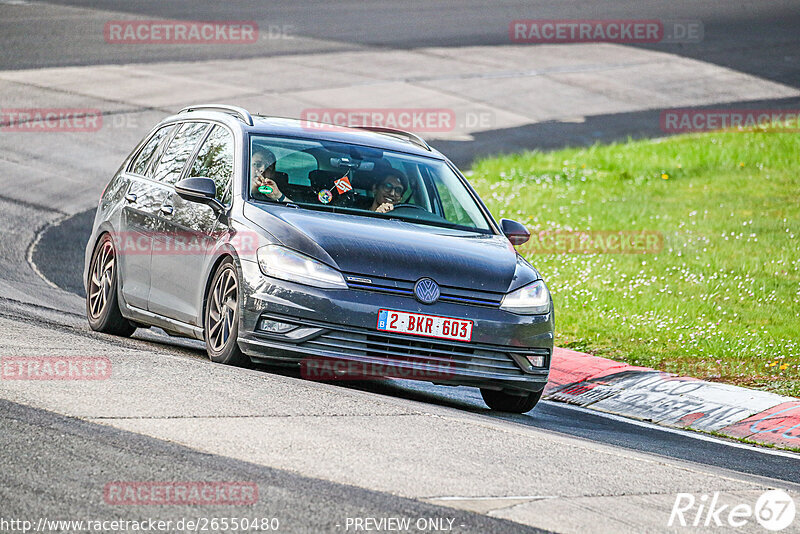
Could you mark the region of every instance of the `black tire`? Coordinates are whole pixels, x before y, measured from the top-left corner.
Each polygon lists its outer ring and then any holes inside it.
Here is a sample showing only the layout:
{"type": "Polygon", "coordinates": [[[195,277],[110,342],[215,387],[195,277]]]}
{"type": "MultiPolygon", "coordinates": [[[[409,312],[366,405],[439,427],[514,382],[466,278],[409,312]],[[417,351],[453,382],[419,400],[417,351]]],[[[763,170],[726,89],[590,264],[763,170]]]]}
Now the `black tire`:
{"type": "Polygon", "coordinates": [[[113,242],[109,234],[104,234],[98,242],[93,253],[88,274],[86,302],[86,313],[89,324],[92,330],[108,334],[126,337],[130,337],[137,328],[121,314],[117,293],[119,272],[116,253],[113,242]]]}
{"type": "Polygon", "coordinates": [[[244,367],[251,365],[249,358],[241,352],[237,342],[238,332],[240,284],[235,266],[231,258],[226,258],[218,267],[213,277],[206,296],[206,302],[203,316],[204,336],[208,356],[213,362],[244,367]]]}
{"type": "Polygon", "coordinates": [[[493,410],[514,413],[525,413],[533,409],[541,398],[543,391],[533,392],[521,395],[516,395],[505,392],[481,388],[481,393],[485,403],[493,410]]]}

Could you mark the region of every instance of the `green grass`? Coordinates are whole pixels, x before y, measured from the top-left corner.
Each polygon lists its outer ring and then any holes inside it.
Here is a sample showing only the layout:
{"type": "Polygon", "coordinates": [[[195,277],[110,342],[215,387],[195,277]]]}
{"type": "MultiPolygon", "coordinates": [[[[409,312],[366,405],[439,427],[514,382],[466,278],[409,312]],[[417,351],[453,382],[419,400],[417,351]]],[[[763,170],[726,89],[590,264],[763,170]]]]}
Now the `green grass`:
{"type": "Polygon", "coordinates": [[[652,231],[664,234],[664,247],[658,254],[550,254],[523,252],[548,282],[556,305],[556,345],[671,372],[721,381],[800,397],[800,135],[788,133],[729,132],[689,135],[543,153],[531,152],[476,161],[469,178],[496,217],[514,218],[527,225],[532,233],[557,230],[652,231]]]}

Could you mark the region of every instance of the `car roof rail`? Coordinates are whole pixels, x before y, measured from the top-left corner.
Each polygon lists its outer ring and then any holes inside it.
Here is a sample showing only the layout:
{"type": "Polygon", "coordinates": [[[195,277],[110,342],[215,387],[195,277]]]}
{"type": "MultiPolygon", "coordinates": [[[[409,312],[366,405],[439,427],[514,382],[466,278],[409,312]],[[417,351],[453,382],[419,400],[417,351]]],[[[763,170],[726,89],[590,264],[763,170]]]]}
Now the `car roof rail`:
{"type": "Polygon", "coordinates": [[[216,111],[226,113],[235,116],[249,126],[253,126],[254,122],[250,113],[245,109],[241,107],[221,104],[200,104],[202,105],[189,106],[182,109],[178,112],[180,114],[195,111],[216,111]]]}
{"type": "Polygon", "coordinates": [[[351,126],[354,128],[380,133],[401,137],[429,151],[433,150],[423,138],[413,133],[406,131],[392,128],[369,126],[351,126]]]}

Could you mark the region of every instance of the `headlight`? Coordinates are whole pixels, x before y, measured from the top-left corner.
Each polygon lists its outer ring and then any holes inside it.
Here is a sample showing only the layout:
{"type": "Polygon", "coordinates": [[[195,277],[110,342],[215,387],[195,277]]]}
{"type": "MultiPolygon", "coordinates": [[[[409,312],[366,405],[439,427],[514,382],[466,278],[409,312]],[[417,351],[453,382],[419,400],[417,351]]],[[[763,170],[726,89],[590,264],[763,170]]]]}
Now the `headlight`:
{"type": "Polygon", "coordinates": [[[347,285],[342,275],[336,270],[320,262],[281,246],[275,245],[269,245],[258,249],[257,256],[260,269],[264,274],[272,277],[326,289],[346,289],[347,285]]]}
{"type": "Polygon", "coordinates": [[[519,314],[546,314],[550,309],[550,297],[549,292],[543,280],[539,280],[512,292],[504,296],[500,308],[504,310],[519,314]]]}

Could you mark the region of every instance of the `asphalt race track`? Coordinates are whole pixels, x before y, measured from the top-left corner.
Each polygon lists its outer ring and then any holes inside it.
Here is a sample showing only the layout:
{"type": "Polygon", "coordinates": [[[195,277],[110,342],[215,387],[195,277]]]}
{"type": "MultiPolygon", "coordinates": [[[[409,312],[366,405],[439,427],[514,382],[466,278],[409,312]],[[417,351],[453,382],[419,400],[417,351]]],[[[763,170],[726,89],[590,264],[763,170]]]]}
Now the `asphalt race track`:
{"type": "MultiPolygon", "coordinates": [[[[0,132],[0,213],[5,237],[0,243],[0,356],[74,355],[108,357],[113,367],[112,380],[80,383],[0,381],[0,519],[178,519],[192,517],[277,517],[284,532],[350,532],[348,518],[447,518],[455,532],[620,532],[665,531],[677,493],[720,494],[721,503],[753,503],[766,488],[781,488],[800,496],[800,456],[609,416],[547,401],[525,416],[496,415],[486,409],[477,390],[399,381],[334,384],[305,382],[290,370],[238,369],[210,364],[200,344],[141,329],[129,340],[91,333],[83,315],[82,261],[97,198],[121,160],[158,119],[192,102],[223,101],[274,114],[295,115],[307,107],[384,106],[451,107],[460,118],[477,112],[490,119],[483,129],[462,123],[455,130],[426,136],[464,167],[478,154],[660,135],[658,110],[671,107],[797,108],[800,103],[800,2],[741,2],[721,9],[719,2],[516,2],[362,3],[154,2],[0,0],[0,108],[83,107],[103,110],[104,123],[98,133],[0,132]],[[636,46],[598,44],[527,46],[508,43],[508,23],[517,18],[701,19],[705,32],[702,43],[636,46]],[[273,27],[276,36],[251,46],[127,46],[105,44],[101,32],[106,21],[139,18],[256,20],[262,29],[273,27]],[[256,482],[260,499],[252,506],[121,506],[104,503],[103,487],[112,481],[233,481],[256,482]]],[[[740,532],[763,532],[754,520],[740,532]]]]}
{"type": "MultiPolygon", "coordinates": [[[[696,433],[663,429],[655,425],[638,424],[555,402],[542,402],[533,412],[523,415],[494,416],[520,424],[649,453],[791,482],[796,482],[800,459],[797,455],[773,456],[749,447],[733,447],[727,442],[718,439],[700,442],[696,433]]],[[[33,254],[33,262],[38,265],[43,275],[63,288],[80,295],[85,295],[78,270],[83,261],[82,246],[75,246],[75,241],[86,243],[94,216],[94,210],[89,210],[65,220],[57,226],[50,227],[43,233],[33,254]],[[74,269],[61,269],[65,265],[76,265],[74,269]]],[[[486,409],[478,391],[469,387],[445,388],[422,382],[394,380],[386,382],[360,384],[352,383],[344,385],[378,394],[430,403],[476,413],[485,413],[486,409]]],[[[198,357],[204,356],[202,345],[196,344],[198,357]]],[[[287,372],[274,369],[265,369],[266,372],[287,372]]],[[[298,372],[288,376],[299,376],[298,372]]]]}

